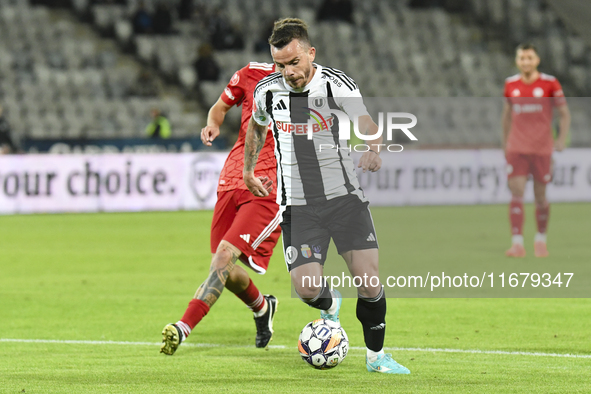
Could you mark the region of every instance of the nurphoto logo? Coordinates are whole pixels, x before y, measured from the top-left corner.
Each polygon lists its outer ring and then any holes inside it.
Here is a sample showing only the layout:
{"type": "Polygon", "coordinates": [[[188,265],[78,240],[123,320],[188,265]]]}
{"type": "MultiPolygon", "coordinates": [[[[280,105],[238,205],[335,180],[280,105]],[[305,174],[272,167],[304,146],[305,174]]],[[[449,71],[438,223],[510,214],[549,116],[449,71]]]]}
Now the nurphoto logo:
{"type": "MultiPolygon", "coordinates": [[[[363,141],[372,141],[382,136],[386,129],[386,141],[393,141],[393,134],[395,130],[400,130],[412,141],[418,140],[414,134],[409,130],[417,125],[417,117],[411,113],[401,112],[378,112],[378,130],[374,135],[362,133],[359,128],[359,116],[353,116],[353,131],[355,136],[363,141]],[[411,121],[404,123],[399,123],[402,118],[411,121]]],[[[322,112],[308,107],[304,108],[312,112],[308,113],[310,117],[306,128],[305,128],[308,140],[313,139],[314,133],[323,130],[328,130],[335,122],[335,117],[338,122],[339,128],[339,140],[351,140],[351,121],[349,117],[345,112],[335,109],[326,109],[322,112]]],[[[319,151],[330,149],[343,150],[359,152],[367,152],[372,148],[369,144],[362,143],[343,146],[336,144],[319,144],[319,151]]],[[[402,152],[403,146],[399,144],[391,144],[383,143],[375,145],[379,151],[384,150],[391,152],[402,152]]]]}

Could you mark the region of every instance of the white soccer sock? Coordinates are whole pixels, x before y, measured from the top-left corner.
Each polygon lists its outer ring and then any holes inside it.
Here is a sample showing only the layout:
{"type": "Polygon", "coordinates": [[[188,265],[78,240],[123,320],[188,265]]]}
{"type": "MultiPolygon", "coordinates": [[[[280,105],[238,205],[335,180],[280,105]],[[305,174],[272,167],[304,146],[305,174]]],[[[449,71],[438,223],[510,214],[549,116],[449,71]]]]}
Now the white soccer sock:
{"type": "Polygon", "coordinates": [[[332,302],[331,306],[326,312],[329,314],[333,315],[337,312],[338,302],[335,301],[335,294],[331,291],[332,302]]]}
{"type": "Polygon", "coordinates": [[[536,233],[534,240],[534,242],[542,242],[546,243],[547,241],[547,237],[546,233],[536,233]]]}
{"type": "Polygon", "coordinates": [[[181,321],[178,321],[178,322],[174,324],[179,328],[180,331],[182,336],[181,341],[184,341],[190,334],[192,330],[191,330],[190,326],[185,323],[181,321]]]}
{"type": "Polygon", "coordinates": [[[368,347],[367,352],[367,357],[368,361],[373,363],[374,362],[379,358],[377,357],[384,355],[384,353],[383,349],[377,352],[371,351],[368,347]]]}
{"type": "Polygon", "coordinates": [[[523,245],[524,241],[523,240],[523,235],[516,234],[518,235],[512,235],[512,244],[518,244],[523,245]]]}
{"type": "Polygon", "coordinates": [[[264,297],[263,298],[264,303],[262,309],[257,312],[252,312],[254,313],[254,317],[260,317],[264,315],[267,311],[268,307],[268,303],[264,297]]]}

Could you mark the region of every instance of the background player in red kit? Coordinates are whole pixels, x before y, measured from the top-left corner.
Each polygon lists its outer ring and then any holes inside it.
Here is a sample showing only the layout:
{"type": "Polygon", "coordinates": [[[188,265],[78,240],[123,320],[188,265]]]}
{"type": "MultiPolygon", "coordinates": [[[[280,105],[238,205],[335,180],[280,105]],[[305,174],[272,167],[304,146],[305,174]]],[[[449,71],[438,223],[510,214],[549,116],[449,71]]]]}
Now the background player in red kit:
{"type": "Polygon", "coordinates": [[[546,186],[552,179],[552,150],[562,151],[565,147],[570,125],[570,115],[560,83],[555,77],[541,73],[537,70],[540,60],[536,48],[530,44],[522,44],[516,50],[516,65],[521,73],[506,79],[504,94],[506,98],[502,116],[503,130],[503,145],[507,162],[508,183],[512,196],[509,211],[512,235],[512,247],[505,252],[508,257],[524,257],[526,253],[523,244],[523,223],[524,219],[523,198],[528,175],[533,175],[537,227],[538,231],[534,239],[534,254],[538,257],[547,257],[546,234],[549,216],[549,204],[546,198],[546,186]],[[552,120],[554,106],[558,109],[560,118],[558,139],[554,141],[552,134],[552,120]]]}
{"type": "Polygon", "coordinates": [[[207,126],[201,130],[201,138],[204,144],[209,146],[220,133],[219,128],[223,122],[226,114],[233,105],[242,106],[241,126],[238,138],[225,163],[219,178],[218,195],[211,227],[211,251],[213,255],[209,276],[198,289],[181,320],[174,324],[165,325],[161,353],[172,355],[217,300],[225,287],[235,294],[253,311],[257,330],[255,347],[266,347],[272,336],[273,318],[277,308],[277,299],[271,295],[262,295],[250,278],[246,270],[235,264],[238,259],[258,273],[265,274],[274,247],[281,232],[279,227],[280,215],[272,185],[276,180],[276,163],[272,133],[269,133],[255,172],[271,193],[267,198],[255,198],[248,190],[243,181],[244,140],[248,123],[252,114],[253,91],[258,81],[276,70],[273,64],[252,62],[234,74],[221,96],[209,111],[207,126]]]}

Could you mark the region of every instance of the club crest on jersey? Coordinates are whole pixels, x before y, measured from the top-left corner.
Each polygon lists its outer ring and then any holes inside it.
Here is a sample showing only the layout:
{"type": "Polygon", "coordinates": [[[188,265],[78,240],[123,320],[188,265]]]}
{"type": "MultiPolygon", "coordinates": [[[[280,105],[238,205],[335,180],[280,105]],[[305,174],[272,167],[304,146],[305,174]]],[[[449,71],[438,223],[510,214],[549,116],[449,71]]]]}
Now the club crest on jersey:
{"type": "Polygon", "coordinates": [[[237,85],[239,81],[240,78],[238,72],[236,72],[232,77],[229,84],[233,86],[237,85]]]}
{"type": "Polygon", "coordinates": [[[307,244],[303,244],[302,246],[301,244],[301,252],[303,257],[305,258],[309,258],[312,256],[312,252],[310,248],[307,244]]]}
{"type": "Polygon", "coordinates": [[[312,102],[313,106],[318,109],[323,107],[325,103],[325,99],[320,97],[318,98],[314,98],[312,102]]]}

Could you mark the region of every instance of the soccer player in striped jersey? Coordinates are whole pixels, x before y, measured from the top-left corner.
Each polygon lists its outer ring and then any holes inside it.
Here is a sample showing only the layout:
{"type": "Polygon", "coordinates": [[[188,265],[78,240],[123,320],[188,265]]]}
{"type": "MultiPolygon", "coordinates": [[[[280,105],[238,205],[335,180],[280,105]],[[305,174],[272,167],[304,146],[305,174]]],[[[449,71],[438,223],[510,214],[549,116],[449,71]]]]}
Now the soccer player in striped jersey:
{"type": "Polygon", "coordinates": [[[508,184],[512,197],[509,207],[509,213],[512,235],[512,247],[506,251],[506,255],[512,257],[525,257],[526,253],[523,243],[523,230],[524,214],[523,199],[528,175],[532,174],[536,211],[537,232],[534,238],[534,255],[539,258],[548,256],[546,233],[550,210],[546,195],[546,185],[551,181],[552,175],[551,163],[553,150],[562,151],[565,147],[570,126],[570,113],[560,84],[554,76],[540,73],[538,67],[540,60],[536,48],[530,44],[521,44],[516,51],[516,64],[520,73],[505,80],[505,94],[506,99],[502,115],[503,133],[503,146],[507,163],[508,184]],[[557,108],[560,118],[558,139],[554,141],[552,131],[553,107],[557,108]]]}
{"type": "MultiPolygon", "coordinates": [[[[359,129],[366,134],[376,134],[378,129],[363,104],[359,90],[355,82],[341,71],[313,63],[315,52],[308,37],[306,24],[299,19],[288,18],[277,21],[269,41],[273,58],[278,71],[261,80],[254,91],[255,105],[248,129],[245,145],[244,180],[249,189],[256,197],[267,198],[269,193],[254,171],[259,154],[264,147],[270,125],[275,144],[275,153],[278,163],[277,186],[277,201],[281,207],[284,256],[295,289],[304,303],[321,310],[321,317],[337,322],[342,299],[338,291],[331,291],[321,279],[331,237],[340,255],[345,259],[351,275],[378,279],[364,282],[358,289],[357,316],[362,325],[367,348],[366,367],[371,372],[406,374],[411,372],[393,360],[390,354],[384,354],[386,300],[378,276],[378,244],[367,200],[361,190],[349,152],[338,149],[325,149],[339,141],[337,121],[333,117],[323,118],[322,125],[314,128],[313,138],[308,138],[310,113],[327,114],[342,109],[351,119],[358,117],[359,129]]],[[[381,166],[379,151],[380,137],[368,142],[372,149],[362,155],[358,167],[376,172],[381,166]]]]}
{"type": "Polygon", "coordinates": [[[213,257],[209,275],[197,291],[181,319],[177,323],[165,325],[161,353],[172,355],[219,298],[225,286],[253,311],[257,332],[255,343],[256,347],[266,347],[273,335],[273,320],[277,307],[278,300],[272,295],[263,296],[250,278],[246,270],[235,263],[239,260],[259,274],[264,274],[280,234],[279,222],[280,216],[272,186],[276,178],[276,162],[273,149],[273,139],[270,133],[261,155],[261,160],[255,168],[255,173],[271,192],[267,198],[254,198],[243,183],[242,174],[246,128],[251,117],[253,91],[259,80],[275,71],[274,64],[252,62],[235,73],[217,101],[209,111],[207,125],[201,132],[201,139],[208,147],[218,135],[226,114],[233,105],[242,106],[241,126],[237,141],[227,158],[219,178],[217,200],[212,221],[210,243],[213,257]]]}

